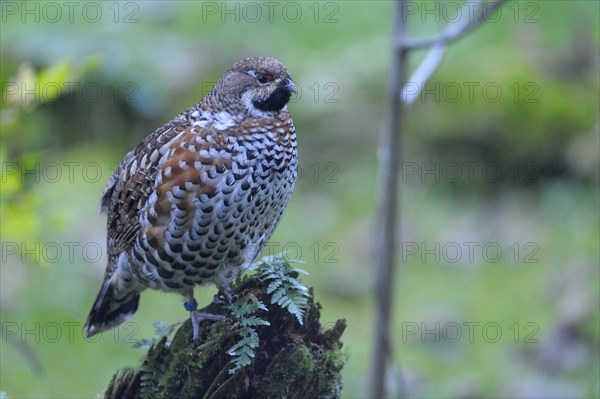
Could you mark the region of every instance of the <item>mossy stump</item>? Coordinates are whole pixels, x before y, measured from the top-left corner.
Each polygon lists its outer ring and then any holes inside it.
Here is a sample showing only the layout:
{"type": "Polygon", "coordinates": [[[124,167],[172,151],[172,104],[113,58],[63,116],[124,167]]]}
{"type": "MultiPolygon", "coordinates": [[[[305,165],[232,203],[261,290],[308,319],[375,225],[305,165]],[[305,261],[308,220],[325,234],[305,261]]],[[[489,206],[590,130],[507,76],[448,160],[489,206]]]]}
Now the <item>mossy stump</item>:
{"type": "MultiPolygon", "coordinates": [[[[302,326],[292,314],[276,305],[271,305],[263,284],[252,280],[239,295],[252,293],[270,309],[260,315],[271,325],[257,327],[260,343],[255,350],[255,357],[251,364],[239,370],[233,375],[229,373],[232,358],[227,352],[239,339],[240,324],[230,317],[216,322],[202,322],[201,327],[201,336],[198,342],[192,342],[192,324],[188,319],[176,332],[169,346],[165,336],[149,349],[138,370],[124,369],[114,374],[105,393],[105,399],[140,398],[202,398],[206,399],[227,398],[298,398],[340,398],[342,386],[341,372],[345,359],[340,338],[346,326],[345,320],[338,320],[332,328],[325,330],[320,323],[320,305],[310,298],[302,326]]],[[[225,314],[223,305],[211,304],[206,311],[217,314],[225,314]]]]}

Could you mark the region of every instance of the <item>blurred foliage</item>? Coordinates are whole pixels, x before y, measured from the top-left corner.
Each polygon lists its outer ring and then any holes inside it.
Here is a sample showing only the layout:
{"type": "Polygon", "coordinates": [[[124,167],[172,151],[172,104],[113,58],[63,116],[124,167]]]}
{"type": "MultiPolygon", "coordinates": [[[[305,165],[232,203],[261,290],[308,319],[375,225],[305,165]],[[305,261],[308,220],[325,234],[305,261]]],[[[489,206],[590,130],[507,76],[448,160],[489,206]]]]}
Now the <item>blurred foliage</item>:
{"type": "Polygon", "coordinates": [[[3,221],[0,233],[1,237],[10,237],[21,242],[26,242],[30,247],[39,236],[40,227],[38,218],[36,214],[40,206],[40,197],[36,193],[32,193],[27,190],[23,172],[31,170],[35,174],[40,161],[37,151],[23,151],[16,157],[8,152],[8,140],[22,132],[24,121],[36,108],[40,104],[55,100],[61,95],[61,88],[71,75],[71,66],[69,62],[65,61],[37,72],[27,63],[21,64],[13,78],[3,82],[0,130],[0,164],[2,165],[0,197],[0,217],[3,221]],[[42,86],[49,89],[42,91],[42,86]]]}
{"type": "MultiPolygon", "coordinates": [[[[141,352],[126,344],[151,336],[154,321],[175,322],[186,315],[177,296],[146,292],[134,321],[91,342],[83,340],[80,329],[101,281],[105,258],[82,250],[105,247],[105,220],[95,214],[103,186],[122,157],[146,135],[201,97],[231,63],[247,55],[272,55],[284,61],[301,91],[289,106],[298,130],[301,177],[289,208],[274,238],[273,252],[298,248],[310,274],[305,280],[323,307],[323,320],[349,319],[344,339],[351,352],[345,369],[346,397],[365,396],[372,329],[370,228],[375,205],[377,133],[384,111],[390,44],[392,2],[384,1],[283,3],[270,22],[265,9],[259,22],[207,11],[223,2],[101,2],[103,17],[92,23],[81,17],[81,6],[70,23],[64,9],[61,21],[51,22],[29,16],[3,14],[0,38],[2,97],[0,125],[0,236],[2,241],[0,395],[74,397],[98,393],[117,368],[138,363],[141,352]],[[297,22],[281,17],[284,4],[299,4],[303,14],[297,22]],[[54,322],[60,326],[61,338],[53,341],[43,331],[54,322]],[[47,251],[54,242],[63,253],[56,261],[47,251]],[[62,176],[51,175],[57,165],[62,176]]],[[[561,397],[598,396],[600,318],[598,314],[599,170],[599,3],[582,1],[513,1],[506,5],[500,20],[488,23],[449,47],[447,58],[426,87],[433,92],[422,96],[409,110],[404,153],[406,162],[424,166],[472,163],[497,165],[504,173],[499,180],[435,178],[402,174],[403,242],[434,244],[438,242],[497,242],[506,252],[500,261],[446,262],[413,255],[402,262],[398,279],[395,348],[399,361],[395,390],[404,390],[411,397],[478,397],[482,396],[561,397]],[[499,322],[505,335],[494,344],[477,337],[473,343],[464,338],[456,343],[402,336],[408,324],[461,322],[499,322]],[[537,244],[536,263],[523,263],[524,243],[537,244]],[[524,342],[525,323],[535,324],[537,344],[524,342]],[[522,249],[516,262],[509,246],[516,242],[522,249]],[[518,323],[519,339],[514,341],[513,323],[518,323]],[[476,84],[473,99],[468,94],[470,83],[476,84]],[[500,87],[502,95],[495,99],[493,88],[500,87]]],[[[414,15],[410,26],[413,36],[427,36],[440,29],[433,16],[414,15]]],[[[199,289],[199,302],[212,300],[213,288],[199,289]]],[[[424,57],[423,51],[411,56],[412,68],[424,57]]],[[[248,3],[228,3],[232,9],[248,3]]]]}

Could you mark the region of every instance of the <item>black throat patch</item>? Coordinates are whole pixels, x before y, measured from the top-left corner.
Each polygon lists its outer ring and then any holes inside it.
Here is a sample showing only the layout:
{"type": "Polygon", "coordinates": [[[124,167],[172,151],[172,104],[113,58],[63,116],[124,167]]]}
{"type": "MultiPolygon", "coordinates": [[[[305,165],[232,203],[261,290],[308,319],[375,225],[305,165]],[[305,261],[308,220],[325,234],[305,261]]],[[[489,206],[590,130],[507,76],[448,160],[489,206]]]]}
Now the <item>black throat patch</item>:
{"type": "Polygon", "coordinates": [[[288,102],[291,96],[290,90],[282,87],[278,87],[266,100],[262,101],[253,101],[253,105],[258,109],[264,111],[278,111],[282,109],[288,102]]]}

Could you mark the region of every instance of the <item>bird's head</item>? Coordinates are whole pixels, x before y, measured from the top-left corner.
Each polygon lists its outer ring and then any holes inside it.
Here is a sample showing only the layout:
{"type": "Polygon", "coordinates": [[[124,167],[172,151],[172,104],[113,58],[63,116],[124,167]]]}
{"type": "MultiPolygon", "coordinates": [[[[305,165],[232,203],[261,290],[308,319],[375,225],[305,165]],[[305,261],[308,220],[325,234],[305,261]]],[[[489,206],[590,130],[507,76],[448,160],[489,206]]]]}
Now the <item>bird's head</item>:
{"type": "Polygon", "coordinates": [[[243,112],[253,117],[263,117],[273,115],[284,110],[292,94],[298,91],[284,65],[276,59],[267,57],[252,57],[237,62],[228,70],[214,87],[213,92],[226,107],[238,112],[243,112]]]}

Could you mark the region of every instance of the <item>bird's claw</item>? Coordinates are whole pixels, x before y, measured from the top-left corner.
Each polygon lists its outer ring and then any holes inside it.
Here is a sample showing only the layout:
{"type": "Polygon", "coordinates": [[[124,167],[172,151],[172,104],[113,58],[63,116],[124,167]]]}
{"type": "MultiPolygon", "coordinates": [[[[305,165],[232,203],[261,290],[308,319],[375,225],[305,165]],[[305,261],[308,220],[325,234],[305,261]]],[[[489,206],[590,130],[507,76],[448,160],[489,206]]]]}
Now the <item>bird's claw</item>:
{"type": "Polygon", "coordinates": [[[217,321],[222,320],[226,317],[222,315],[213,314],[199,310],[195,310],[191,312],[191,318],[193,329],[193,338],[192,336],[193,341],[197,341],[199,337],[200,323],[205,320],[217,321]]]}
{"type": "Polygon", "coordinates": [[[219,292],[214,296],[213,301],[216,304],[222,304],[229,305],[233,302],[233,297],[231,289],[229,286],[223,286],[219,288],[219,292]]]}

